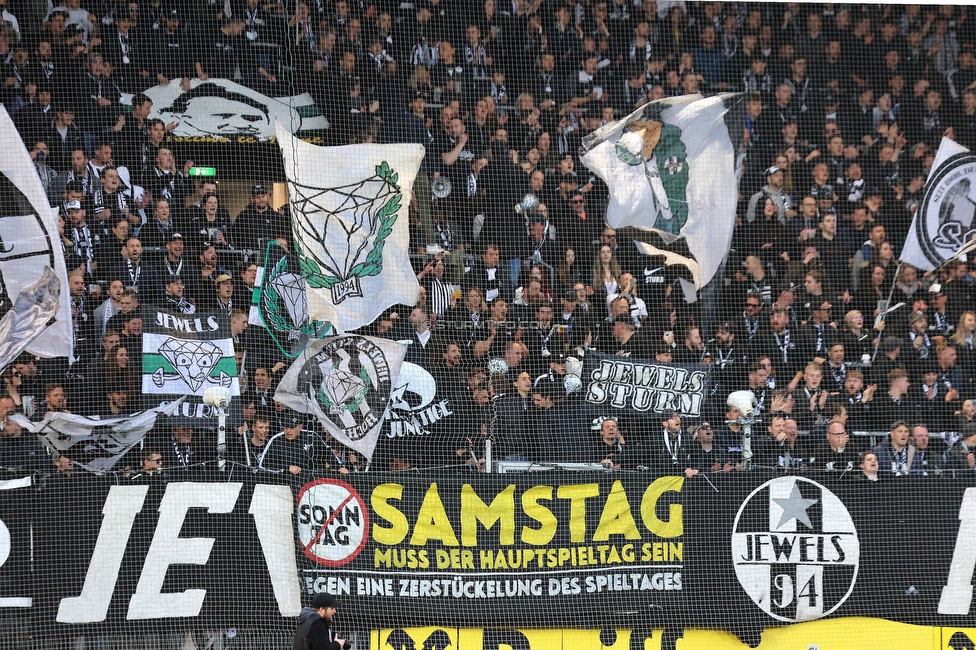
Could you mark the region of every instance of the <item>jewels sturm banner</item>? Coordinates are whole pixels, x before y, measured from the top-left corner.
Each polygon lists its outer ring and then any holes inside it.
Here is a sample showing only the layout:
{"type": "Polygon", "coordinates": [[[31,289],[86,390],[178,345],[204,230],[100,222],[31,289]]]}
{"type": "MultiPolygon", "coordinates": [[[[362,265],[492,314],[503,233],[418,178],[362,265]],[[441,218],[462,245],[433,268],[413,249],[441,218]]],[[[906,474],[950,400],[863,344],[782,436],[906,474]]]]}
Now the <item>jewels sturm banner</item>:
{"type": "Polygon", "coordinates": [[[678,410],[685,417],[700,417],[708,391],[710,365],[681,365],[657,362],[653,359],[626,357],[590,352],[583,358],[582,393],[586,402],[595,406],[614,411],[628,411],[634,414],[660,415],[672,410],[678,410]]]}

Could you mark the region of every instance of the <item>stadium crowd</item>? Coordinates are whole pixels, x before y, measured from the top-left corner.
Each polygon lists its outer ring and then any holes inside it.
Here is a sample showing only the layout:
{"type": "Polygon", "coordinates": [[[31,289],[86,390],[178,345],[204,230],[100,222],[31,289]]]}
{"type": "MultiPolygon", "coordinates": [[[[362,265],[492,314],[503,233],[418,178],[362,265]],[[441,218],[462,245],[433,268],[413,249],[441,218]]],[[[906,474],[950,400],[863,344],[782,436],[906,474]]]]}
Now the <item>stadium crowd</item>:
{"type": "MultiPolygon", "coordinates": [[[[866,431],[887,433],[873,451],[882,477],[973,470],[976,445],[976,323],[972,266],[963,259],[927,273],[897,262],[941,138],[976,146],[976,27],[965,6],[633,1],[294,0],[67,0],[63,3],[1,0],[0,55],[4,63],[0,97],[23,137],[53,206],[58,204],[73,307],[76,361],[22,358],[3,372],[1,465],[70,474],[72,459],[50,455],[7,416],[18,411],[37,421],[49,411],[123,416],[146,405],[140,391],[142,317],[153,306],[180,312],[221,311],[229,315],[244,381],[228,448],[236,462],[272,472],[355,471],[366,463],[322,431],[318,423],[286,411],[272,396],[289,362],[247,315],[265,240],[292,241],[288,208],[272,209],[266,177],[254,168],[250,205],[234,217],[222,206],[217,184],[190,180],[193,163],[168,136],[178,126],[152,117],[148,87],[225,77],[274,97],[308,92],[331,125],[323,134],[329,144],[411,142],[427,148],[411,207],[411,246],[423,292],[420,303],[390,309],[363,332],[410,343],[406,359],[427,369],[454,415],[437,435],[381,438],[372,469],[481,466],[486,435],[493,432],[495,459],[588,463],[693,475],[741,470],[741,428],[724,398],[733,390],[752,389],[759,400],[752,443],[758,465],[789,471],[859,471],[866,431]],[[657,98],[720,92],[742,93],[741,119],[733,124],[740,192],[734,237],[717,289],[688,300],[683,269],[637,252],[632,233],[605,228],[608,188],[578,160],[582,138],[657,98]],[[596,413],[563,386],[567,361],[590,350],[680,364],[711,364],[712,382],[703,418],[596,413]],[[485,372],[493,357],[507,361],[507,376],[485,372]],[[538,198],[538,208],[516,210],[528,193],[538,198]]],[[[179,417],[154,431],[138,457],[124,463],[138,477],[210,470],[215,451],[211,424],[179,417]]]]}

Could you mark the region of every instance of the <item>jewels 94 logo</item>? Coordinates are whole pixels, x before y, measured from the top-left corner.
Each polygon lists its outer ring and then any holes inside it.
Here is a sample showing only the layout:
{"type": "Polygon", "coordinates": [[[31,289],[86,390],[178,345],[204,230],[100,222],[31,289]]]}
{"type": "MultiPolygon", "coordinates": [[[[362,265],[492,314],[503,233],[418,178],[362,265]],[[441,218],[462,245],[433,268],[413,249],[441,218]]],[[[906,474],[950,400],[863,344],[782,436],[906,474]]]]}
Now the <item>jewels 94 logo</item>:
{"type": "Polygon", "coordinates": [[[733,526],[732,552],[736,575],[741,585],[756,604],[769,615],[781,621],[796,622],[818,619],[835,611],[852,593],[857,578],[860,546],[853,520],[841,500],[829,490],[814,481],[798,477],[781,477],[769,481],[752,492],[739,509],[733,526]]]}
{"type": "Polygon", "coordinates": [[[368,538],[369,518],[367,506],[361,495],[350,484],[334,479],[319,479],[302,486],[297,498],[297,526],[299,543],[305,555],[318,564],[330,567],[341,566],[353,560],[364,548],[368,538]]]}
{"type": "Polygon", "coordinates": [[[976,156],[968,151],[950,157],[939,167],[934,177],[929,179],[915,221],[915,235],[922,251],[933,265],[940,266],[953,256],[976,232],[974,221],[976,214],[976,189],[971,180],[976,174],[976,156]]]}

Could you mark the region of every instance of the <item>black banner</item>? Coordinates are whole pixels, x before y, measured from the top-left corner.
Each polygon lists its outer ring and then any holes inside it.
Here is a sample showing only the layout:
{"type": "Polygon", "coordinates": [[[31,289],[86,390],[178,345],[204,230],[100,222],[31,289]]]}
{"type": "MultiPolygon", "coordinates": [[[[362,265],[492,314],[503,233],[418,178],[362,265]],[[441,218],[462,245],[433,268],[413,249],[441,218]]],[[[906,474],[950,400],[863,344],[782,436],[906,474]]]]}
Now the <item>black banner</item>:
{"type": "Polygon", "coordinates": [[[582,378],[584,399],[590,404],[607,409],[659,415],[672,410],[679,410],[684,417],[696,418],[702,415],[708,388],[710,365],[680,365],[657,362],[653,359],[643,359],[606,355],[590,351],[584,358],[582,378]]]}
{"type": "Polygon", "coordinates": [[[723,628],[754,641],[764,627],[842,616],[867,616],[920,625],[970,627],[976,623],[971,601],[976,557],[976,489],[972,481],[907,477],[870,483],[848,477],[823,481],[788,475],[715,476],[714,487],[700,478],[652,477],[642,473],[548,473],[532,474],[421,476],[415,473],[367,473],[289,484],[263,484],[238,473],[229,482],[110,485],[84,475],[47,481],[38,492],[29,488],[0,492],[3,525],[10,533],[10,552],[4,564],[0,608],[22,607],[40,635],[69,635],[104,629],[138,629],[142,624],[288,628],[314,593],[333,592],[343,603],[343,628],[362,630],[424,625],[547,628],[723,628]],[[32,571],[25,571],[30,528],[35,552],[32,571]]]}
{"type": "Polygon", "coordinates": [[[259,627],[279,626],[300,611],[293,526],[294,493],[290,486],[257,483],[248,475],[226,483],[163,482],[111,485],[95,478],[77,475],[49,482],[36,495],[33,528],[36,548],[43,549],[40,561],[35,563],[35,624],[41,632],[72,633],[70,629],[129,629],[142,623],[179,622],[188,619],[214,624],[259,627]]]}
{"type": "Polygon", "coordinates": [[[0,481],[0,611],[9,612],[29,612],[34,603],[30,571],[31,542],[30,527],[34,493],[31,487],[31,478],[26,478],[0,481]]]}

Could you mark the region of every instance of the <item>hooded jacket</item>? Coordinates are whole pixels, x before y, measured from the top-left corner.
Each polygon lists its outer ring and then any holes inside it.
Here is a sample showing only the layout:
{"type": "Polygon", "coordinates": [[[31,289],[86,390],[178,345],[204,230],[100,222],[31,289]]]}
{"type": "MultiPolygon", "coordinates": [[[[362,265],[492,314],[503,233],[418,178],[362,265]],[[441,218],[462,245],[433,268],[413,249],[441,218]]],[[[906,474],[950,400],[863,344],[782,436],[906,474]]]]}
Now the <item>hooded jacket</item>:
{"type": "Polygon", "coordinates": [[[329,622],[316,611],[310,607],[303,607],[299,615],[293,650],[341,650],[341,646],[334,640],[335,636],[329,622]]]}

